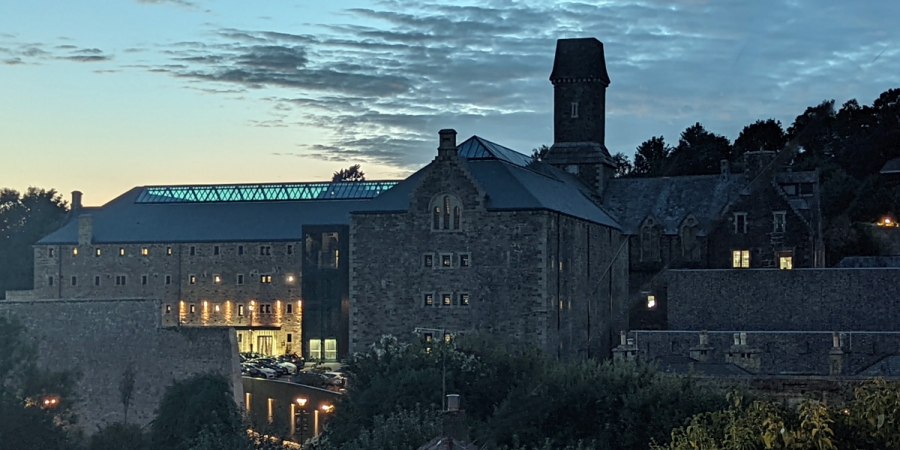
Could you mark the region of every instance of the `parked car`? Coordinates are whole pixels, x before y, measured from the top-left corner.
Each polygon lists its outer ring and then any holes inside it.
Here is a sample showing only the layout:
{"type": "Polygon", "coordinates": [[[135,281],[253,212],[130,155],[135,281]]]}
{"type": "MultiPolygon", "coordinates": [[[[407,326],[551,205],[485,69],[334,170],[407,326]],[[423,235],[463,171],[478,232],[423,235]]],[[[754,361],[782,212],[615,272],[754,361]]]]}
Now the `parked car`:
{"type": "Polygon", "coordinates": [[[346,386],[346,382],[347,380],[343,373],[337,372],[324,372],[323,375],[328,378],[328,383],[334,386],[340,387],[342,388],[346,386]]]}
{"type": "Polygon", "coordinates": [[[266,378],[276,378],[278,375],[276,371],[270,368],[265,367],[254,363],[246,363],[241,366],[245,366],[249,368],[253,368],[258,370],[264,374],[265,374],[266,378]]]}
{"type": "Polygon", "coordinates": [[[242,375],[257,378],[264,378],[262,379],[268,378],[264,372],[258,368],[253,366],[242,365],[241,369],[242,375]]]}
{"type": "Polygon", "coordinates": [[[265,359],[256,359],[251,362],[255,365],[261,367],[270,369],[276,372],[277,376],[285,375],[288,374],[288,370],[286,367],[282,367],[276,364],[269,362],[265,359]]]}
{"type": "Polygon", "coordinates": [[[278,357],[277,359],[280,361],[284,361],[289,362],[295,365],[298,370],[305,368],[305,359],[295,354],[287,354],[278,357]]]}
{"type": "Polygon", "coordinates": [[[271,366],[275,366],[284,369],[286,374],[295,374],[298,370],[297,366],[292,363],[286,361],[282,361],[272,358],[261,358],[256,361],[258,361],[267,364],[271,366]]]}

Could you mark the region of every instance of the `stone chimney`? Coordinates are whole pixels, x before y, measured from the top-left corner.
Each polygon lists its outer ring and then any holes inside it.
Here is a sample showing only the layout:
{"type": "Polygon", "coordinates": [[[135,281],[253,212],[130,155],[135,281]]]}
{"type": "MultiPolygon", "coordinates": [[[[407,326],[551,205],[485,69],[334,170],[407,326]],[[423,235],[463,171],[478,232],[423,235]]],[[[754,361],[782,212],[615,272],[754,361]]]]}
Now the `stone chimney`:
{"type": "Polygon", "coordinates": [[[761,368],[761,351],[748,345],[748,337],[746,332],[734,333],[734,345],[728,351],[726,355],[726,362],[734,364],[752,373],[758,373],[761,368]]]}
{"type": "Polygon", "coordinates": [[[843,374],[844,370],[844,360],[846,355],[843,349],[843,340],[841,334],[834,332],[832,337],[833,343],[832,347],[829,352],[829,375],[834,376],[839,376],[843,374]]]}
{"type": "Polygon", "coordinates": [[[463,442],[469,442],[469,438],[468,427],[466,423],[466,416],[464,410],[459,408],[459,402],[460,398],[458,394],[449,394],[446,396],[447,406],[447,411],[444,411],[442,416],[442,436],[451,438],[463,442]]]}
{"type": "Polygon", "coordinates": [[[70,210],[73,214],[77,214],[82,208],[82,192],[76,190],[72,192],[70,210]]]}
{"type": "Polygon", "coordinates": [[[444,159],[457,155],[457,149],[456,138],[457,132],[453,129],[443,129],[439,131],[439,137],[438,157],[444,159]]]}
{"type": "Polygon", "coordinates": [[[93,217],[89,214],[85,214],[78,216],[78,246],[86,246],[91,245],[93,232],[93,217]]]}
{"type": "Polygon", "coordinates": [[[709,345],[708,332],[704,330],[699,333],[699,345],[690,348],[690,357],[695,360],[702,362],[707,362],[713,349],[712,345],[709,345]]]}
{"type": "Polygon", "coordinates": [[[614,361],[620,361],[625,360],[632,361],[637,359],[637,346],[633,338],[628,338],[626,331],[620,331],[620,345],[613,350],[614,361]]]}

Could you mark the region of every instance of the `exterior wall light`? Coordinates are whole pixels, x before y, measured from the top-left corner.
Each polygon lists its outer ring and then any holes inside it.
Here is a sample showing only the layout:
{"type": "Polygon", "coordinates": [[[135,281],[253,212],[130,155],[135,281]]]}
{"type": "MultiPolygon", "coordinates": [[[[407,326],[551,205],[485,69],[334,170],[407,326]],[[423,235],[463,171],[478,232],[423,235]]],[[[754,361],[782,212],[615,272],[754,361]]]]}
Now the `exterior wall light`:
{"type": "Polygon", "coordinates": [[[305,407],[308,401],[308,399],[306,398],[299,397],[294,401],[301,407],[305,407]]]}

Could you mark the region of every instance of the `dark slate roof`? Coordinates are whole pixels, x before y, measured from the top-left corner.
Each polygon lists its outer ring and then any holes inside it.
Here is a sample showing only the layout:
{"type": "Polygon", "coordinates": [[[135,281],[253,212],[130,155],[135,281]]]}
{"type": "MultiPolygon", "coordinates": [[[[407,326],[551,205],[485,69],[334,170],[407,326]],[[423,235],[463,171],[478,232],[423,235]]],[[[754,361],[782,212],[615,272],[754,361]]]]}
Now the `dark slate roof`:
{"type": "MultiPolygon", "coordinates": [[[[474,136],[457,147],[460,155],[466,157],[472,175],[488,196],[486,208],[490,210],[545,210],[557,212],[618,229],[619,225],[603,208],[591,200],[589,188],[572,175],[507,148],[478,137],[474,136]]],[[[366,210],[379,212],[404,211],[409,209],[409,194],[417,185],[426,170],[422,169],[372,201],[366,210]]]]}
{"type": "Polygon", "coordinates": [[[729,202],[737,198],[746,186],[746,179],[743,174],[729,174],[727,175],[708,175],[642,178],[619,178],[610,180],[604,196],[604,207],[617,219],[625,234],[637,234],[640,226],[647,217],[651,216],[661,223],[665,234],[676,234],[683,220],[691,213],[701,225],[701,234],[708,232],[713,222],[729,202]]]}
{"type": "Polygon", "coordinates": [[[889,160],[883,167],[880,171],[881,174],[895,174],[900,173],[900,158],[894,158],[896,159],[889,160]]]}
{"type": "Polygon", "coordinates": [[[888,356],[869,367],[856,374],[859,375],[869,377],[900,377],[900,356],[894,355],[892,356],[888,356]]]}
{"type": "Polygon", "coordinates": [[[550,80],[554,82],[568,80],[596,79],[608,86],[610,82],[605,63],[603,44],[595,38],[581,38],[577,39],[558,39],[555,58],[550,80]]]}
{"type": "MultiPolygon", "coordinates": [[[[370,200],[261,201],[194,203],[136,203],[138,196],[144,191],[145,187],[136,187],[101,207],[84,209],[83,214],[91,214],[93,221],[93,243],[154,243],[263,241],[302,240],[302,225],[338,225],[349,224],[349,211],[363,209],[370,200]]],[[[58,230],[40,240],[37,244],[75,244],[78,240],[78,220],[71,220],[58,230]]]]}
{"type": "Polygon", "coordinates": [[[869,268],[886,267],[893,268],[900,267],[900,256],[853,256],[843,258],[837,265],[838,268],[869,268]]]}
{"type": "Polygon", "coordinates": [[[695,374],[713,377],[727,377],[748,376],[751,374],[744,369],[732,363],[721,363],[701,362],[686,356],[673,355],[656,358],[653,362],[658,366],[659,370],[666,373],[681,374],[695,374]]]}
{"type": "Polygon", "coordinates": [[[799,183],[817,183],[819,180],[819,174],[815,171],[805,171],[793,172],[784,171],[775,173],[775,179],[778,184],[799,183]]]}

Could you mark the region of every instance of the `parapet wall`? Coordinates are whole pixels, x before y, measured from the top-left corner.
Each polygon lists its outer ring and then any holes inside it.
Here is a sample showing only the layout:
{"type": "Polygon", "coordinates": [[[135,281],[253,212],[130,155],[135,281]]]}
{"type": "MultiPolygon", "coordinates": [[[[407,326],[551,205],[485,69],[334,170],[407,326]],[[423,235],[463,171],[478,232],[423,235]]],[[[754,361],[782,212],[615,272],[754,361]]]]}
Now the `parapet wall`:
{"type": "Polygon", "coordinates": [[[134,390],[128,413],[128,422],[144,426],[149,424],[166,389],[175,381],[199,374],[210,373],[224,376],[232,380],[236,401],[241,402],[243,395],[235,333],[233,329],[208,327],[160,328],[160,302],[156,300],[118,299],[90,300],[65,300],[0,301],[0,315],[16,317],[26,327],[28,335],[37,342],[40,366],[55,371],[73,371],[80,374],[77,388],[78,400],[76,410],[80,427],[89,434],[107,425],[124,420],[124,409],[120,398],[119,385],[126,371],[130,368],[135,372],[134,390]]]}
{"type": "Polygon", "coordinates": [[[900,283],[900,268],[832,268],[784,270],[763,269],[701,270],[673,270],[666,273],[668,308],[668,330],[771,331],[900,331],[900,298],[897,294],[900,283]]]}

